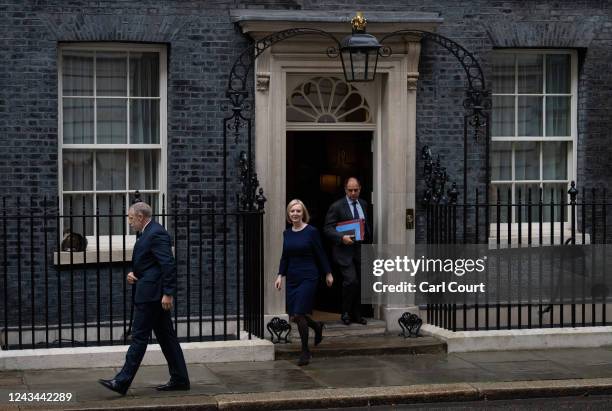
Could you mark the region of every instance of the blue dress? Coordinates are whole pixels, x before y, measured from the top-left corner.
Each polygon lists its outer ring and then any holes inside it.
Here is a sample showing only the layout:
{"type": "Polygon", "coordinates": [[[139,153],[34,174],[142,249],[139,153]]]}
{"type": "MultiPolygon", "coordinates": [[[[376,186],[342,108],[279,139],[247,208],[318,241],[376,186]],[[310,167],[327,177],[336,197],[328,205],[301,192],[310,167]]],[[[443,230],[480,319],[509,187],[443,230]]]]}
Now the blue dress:
{"type": "Polygon", "coordinates": [[[282,256],[280,261],[279,274],[286,276],[286,302],[288,315],[311,313],[318,281],[320,275],[331,272],[330,265],[324,251],[319,234],[316,228],[307,224],[302,230],[296,232],[290,227],[283,232],[283,247],[282,256]]]}

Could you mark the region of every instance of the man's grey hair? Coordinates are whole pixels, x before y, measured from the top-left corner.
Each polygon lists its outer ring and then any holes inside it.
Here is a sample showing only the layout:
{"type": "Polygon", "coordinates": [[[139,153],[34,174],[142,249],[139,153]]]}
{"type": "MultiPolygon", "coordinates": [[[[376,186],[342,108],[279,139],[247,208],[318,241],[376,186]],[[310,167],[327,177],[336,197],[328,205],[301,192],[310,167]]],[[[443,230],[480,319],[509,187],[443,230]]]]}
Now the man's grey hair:
{"type": "Polygon", "coordinates": [[[144,202],[137,202],[130,206],[130,210],[137,214],[140,214],[146,218],[151,218],[152,214],[152,209],[150,205],[144,202]]]}

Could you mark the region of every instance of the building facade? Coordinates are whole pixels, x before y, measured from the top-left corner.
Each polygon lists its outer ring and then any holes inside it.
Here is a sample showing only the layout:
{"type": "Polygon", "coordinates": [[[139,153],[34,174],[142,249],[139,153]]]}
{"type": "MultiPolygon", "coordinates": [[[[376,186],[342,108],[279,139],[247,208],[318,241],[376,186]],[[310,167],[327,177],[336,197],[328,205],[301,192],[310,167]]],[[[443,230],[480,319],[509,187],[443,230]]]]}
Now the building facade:
{"type": "MultiPolygon", "coordinates": [[[[611,181],[609,170],[612,121],[606,112],[612,98],[608,68],[612,46],[612,5],[606,1],[408,1],[268,1],[71,1],[28,1],[7,3],[1,8],[0,135],[3,151],[0,164],[0,191],[9,211],[3,226],[8,226],[12,210],[25,206],[44,214],[48,202],[66,215],[77,209],[84,211],[73,222],[57,219],[56,232],[67,228],[105,246],[107,257],[89,256],[80,269],[83,274],[97,270],[93,263],[121,261],[133,238],[121,217],[95,219],[100,210],[122,210],[134,200],[136,190],[162,214],[175,196],[185,209],[205,199],[207,207],[222,208],[225,192],[229,209],[235,209],[240,188],[240,155],[251,148],[245,138],[227,138],[224,120],[232,110],[226,94],[230,73],[244,48],[273,33],[293,28],[321,29],[340,39],[350,33],[349,18],[359,9],[368,19],[368,32],[380,38],[399,30],[422,30],[439,34],[463,46],[479,61],[491,92],[490,153],[486,152],[485,136],[470,137],[466,163],[463,134],[466,75],[456,57],[442,46],[408,34],[387,39],[393,54],[380,60],[374,83],[346,83],[339,59],[328,57],[329,37],[313,35],[297,36],[278,42],[259,55],[247,77],[255,170],[266,199],[264,222],[264,312],[268,317],[284,313],[284,297],[272,288],[281,249],[286,201],[299,196],[311,207],[314,225],[320,225],[329,202],[342,194],[341,179],[357,174],[363,184],[363,196],[371,202],[376,243],[411,246],[426,240],[422,149],[426,146],[439,156],[450,180],[471,199],[488,191],[490,201],[513,201],[528,191],[543,191],[543,202],[560,201],[573,180],[579,188],[606,188],[611,181]],[[414,227],[404,224],[409,209],[417,219],[414,227]],[[484,164],[489,155],[490,174],[484,164]],[[468,187],[462,180],[467,169],[468,187]]],[[[11,226],[4,236],[4,291],[11,301],[0,309],[24,302],[24,317],[37,311],[28,301],[61,295],[45,286],[45,256],[60,247],[56,237],[47,245],[45,228],[31,228],[32,244],[15,245],[19,228],[11,226]],[[20,269],[33,281],[22,289],[20,269]]],[[[213,255],[188,244],[178,257],[193,262],[193,269],[183,273],[197,284],[213,255]]],[[[389,328],[414,302],[407,299],[403,304],[373,306],[373,316],[387,319],[389,328]]],[[[228,277],[223,300],[233,305],[243,297],[234,277],[228,277]]],[[[122,268],[115,267],[108,288],[121,295],[122,268]]],[[[322,296],[318,307],[334,311],[334,292],[322,296]]],[[[112,305],[114,298],[98,291],[92,279],[90,303],[100,294],[112,305]]],[[[198,227],[204,236],[212,232],[206,221],[198,227]]],[[[191,219],[176,234],[189,230],[191,219]]],[[[206,302],[208,315],[216,309],[206,302]]]]}

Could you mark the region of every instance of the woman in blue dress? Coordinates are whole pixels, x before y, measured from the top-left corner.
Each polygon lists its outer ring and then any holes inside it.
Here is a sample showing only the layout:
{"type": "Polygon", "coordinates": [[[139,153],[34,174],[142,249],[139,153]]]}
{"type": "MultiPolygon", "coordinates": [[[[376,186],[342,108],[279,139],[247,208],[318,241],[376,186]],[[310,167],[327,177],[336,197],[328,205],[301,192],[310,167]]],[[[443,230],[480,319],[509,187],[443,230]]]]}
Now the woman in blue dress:
{"type": "Polygon", "coordinates": [[[282,278],[286,276],[286,305],[289,316],[297,325],[301,341],[302,352],[297,365],[303,366],[308,364],[311,356],[308,346],[309,327],[313,329],[315,333],[314,345],[318,345],[322,341],[323,323],[314,321],[307,315],[312,313],[315,293],[320,273],[325,273],[327,286],[331,288],[333,281],[330,265],[323,249],[319,233],[315,227],[308,225],[309,217],[308,211],[302,201],[295,199],[287,205],[287,221],[293,225],[283,232],[283,248],[278,277],[275,282],[275,287],[280,291],[282,287],[282,278]]]}

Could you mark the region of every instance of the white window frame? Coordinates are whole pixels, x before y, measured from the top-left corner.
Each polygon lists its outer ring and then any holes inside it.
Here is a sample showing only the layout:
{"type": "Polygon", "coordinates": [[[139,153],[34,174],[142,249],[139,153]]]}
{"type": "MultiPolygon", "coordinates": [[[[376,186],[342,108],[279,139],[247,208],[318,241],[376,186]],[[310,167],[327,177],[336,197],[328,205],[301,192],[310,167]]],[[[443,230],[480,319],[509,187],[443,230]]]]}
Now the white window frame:
{"type": "MultiPolygon", "coordinates": [[[[167,48],[162,45],[154,45],[123,43],[91,43],[85,42],[74,44],[60,44],[57,51],[58,71],[58,178],[59,210],[64,210],[63,197],[67,194],[101,194],[116,193],[116,191],[94,190],[64,192],[63,187],[63,149],[82,150],[91,152],[116,149],[129,151],[131,149],[158,149],[160,158],[158,172],[159,190],[138,190],[144,197],[149,193],[158,193],[158,209],[153,212],[160,215],[163,206],[162,199],[167,196],[167,48]],[[119,51],[128,53],[128,63],[127,69],[129,73],[129,52],[159,52],[159,144],[130,144],[129,109],[129,103],[127,109],[127,144],[95,144],[97,132],[97,128],[94,124],[94,144],[63,144],[63,64],[62,53],[67,50],[94,52],[94,75],[93,98],[97,97],[95,77],[95,52],[119,51]]],[[[121,261],[123,248],[123,235],[112,235],[113,248],[112,255],[109,249],[111,235],[99,235],[100,249],[105,251],[97,262],[109,261],[112,256],[114,261],[121,261]]],[[[94,230],[94,236],[86,236],[88,241],[87,262],[96,263],[96,234],[94,230]]],[[[135,241],[135,235],[126,234],[126,259],[131,259],[131,250],[135,241]]],[[[60,256],[55,258],[55,263],[64,264],[70,263],[70,252],[59,252],[60,256]]],[[[129,189],[129,168],[126,160],[126,189],[121,191],[132,194],[137,191],[129,189]]],[[[78,264],[77,259],[82,261],[82,253],[73,253],[73,263],[78,264]]],[[[103,98],[129,98],[128,96],[122,96],[110,97],[106,96],[103,98]]],[[[126,82],[129,95],[129,74],[126,82]]],[[[95,214],[96,204],[94,199],[93,208],[95,214]]],[[[94,120],[97,115],[94,104],[94,120]]],[[[63,233],[63,218],[60,229],[63,233]]]]}
{"type": "MultiPolygon", "coordinates": [[[[569,182],[574,181],[578,187],[576,168],[577,164],[577,135],[578,65],[578,56],[576,50],[562,49],[506,49],[502,50],[495,50],[493,54],[536,54],[540,55],[563,54],[570,55],[571,75],[570,117],[570,128],[571,136],[567,137],[532,136],[528,137],[504,136],[491,137],[491,142],[542,142],[565,141],[570,143],[567,154],[567,176],[566,180],[569,188],[569,182]]],[[[512,180],[491,180],[491,185],[501,186],[506,192],[508,187],[512,187],[512,203],[516,205],[518,201],[515,184],[536,184],[559,183],[561,180],[542,180],[543,149],[540,147],[540,157],[539,161],[540,171],[540,180],[514,180],[514,149],[512,153],[512,180]]],[[[564,93],[546,93],[546,64],[543,63],[543,86],[542,93],[518,93],[518,71],[516,64],[514,75],[515,87],[513,93],[492,93],[492,96],[515,96],[514,106],[516,109],[518,96],[568,96],[564,93]]],[[[554,230],[560,241],[561,222],[542,222],[542,234],[549,243],[550,231],[554,230]]],[[[512,213],[513,219],[511,223],[512,237],[518,237],[518,223],[515,219],[515,211],[513,207],[512,213]]],[[[532,222],[532,239],[537,242],[539,238],[539,222],[532,222]]],[[[508,223],[500,223],[500,238],[508,238],[508,223]]],[[[542,118],[543,124],[543,134],[546,134],[546,101],[544,97],[542,118]]],[[[568,225],[570,214],[569,205],[565,211],[564,231],[570,231],[568,225]]],[[[491,223],[490,228],[490,238],[497,238],[497,224],[491,223]]],[[[527,238],[528,227],[529,223],[521,222],[522,237],[527,238]]],[[[518,131],[518,109],[514,111],[514,125],[515,135],[518,131]]],[[[539,200],[539,190],[537,194],[532,192],[532,201],[535,206],[539,200]]],[[[526,205],[528,192],[521,193],[521,201],[526,205]]],[[[504,206],[502,212],[506,212],[504,206]]]]}

